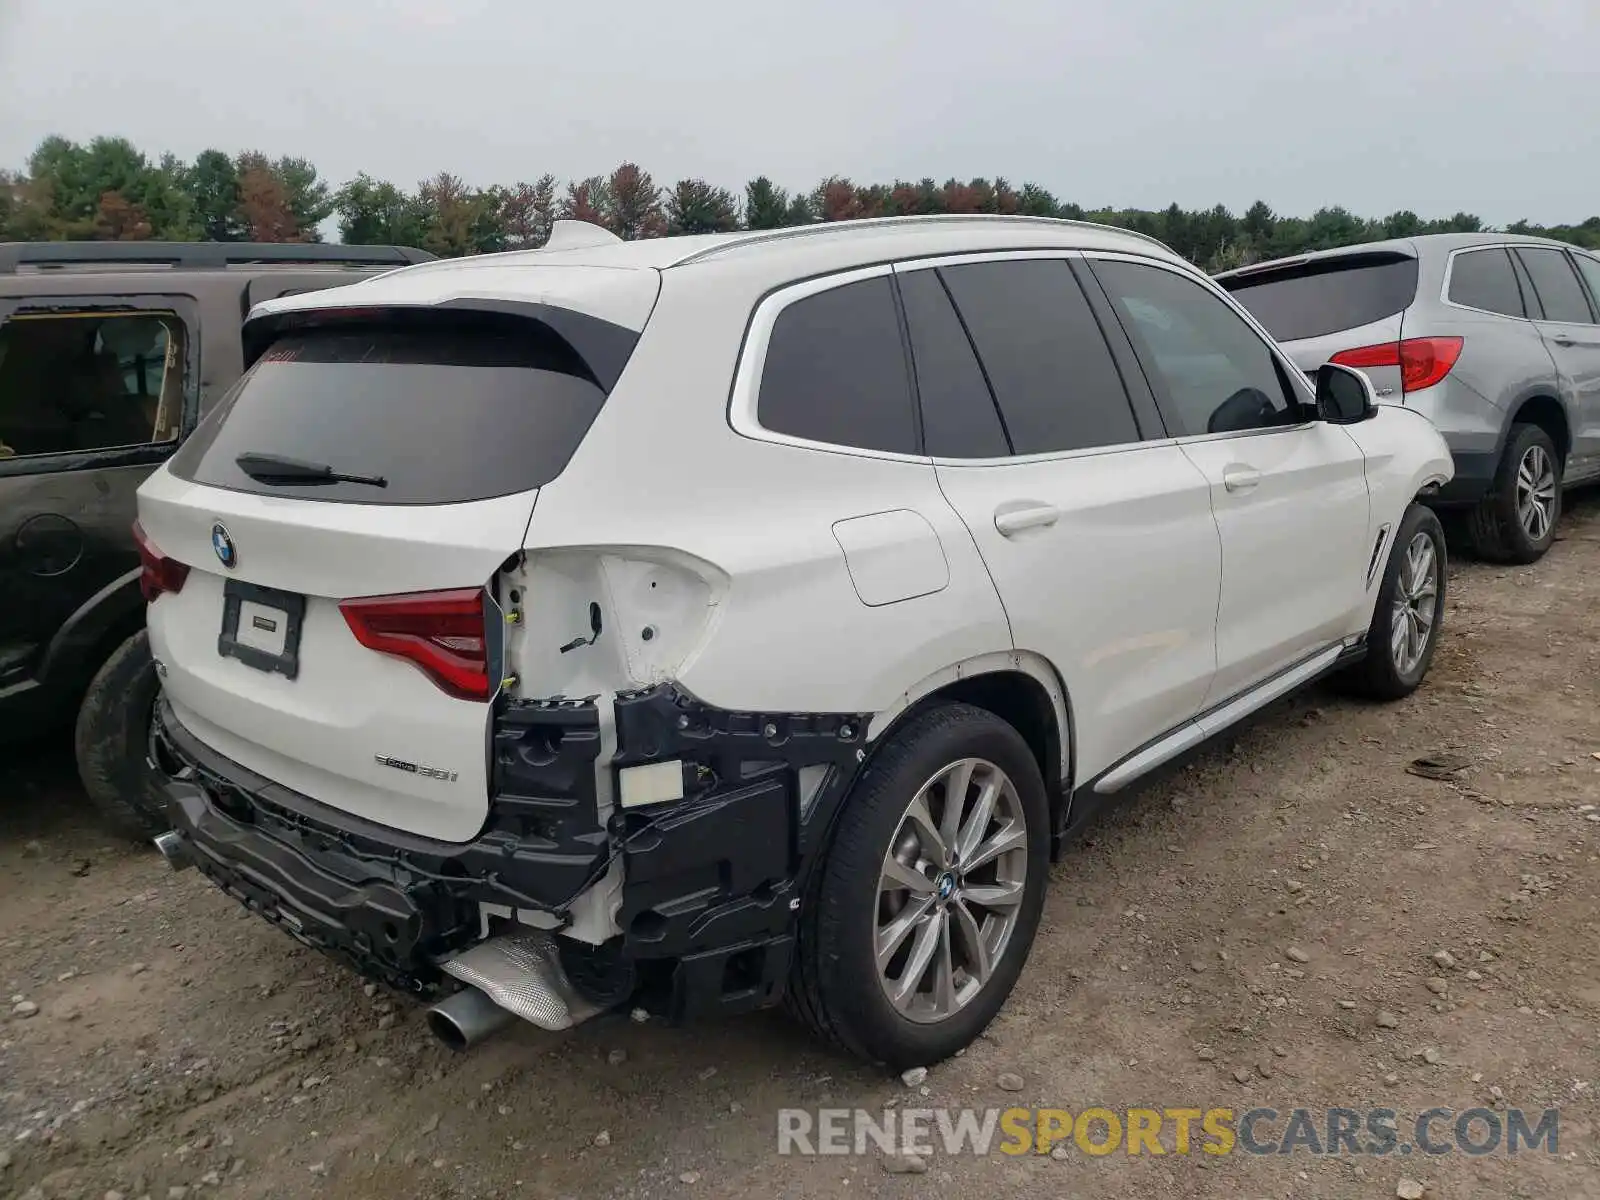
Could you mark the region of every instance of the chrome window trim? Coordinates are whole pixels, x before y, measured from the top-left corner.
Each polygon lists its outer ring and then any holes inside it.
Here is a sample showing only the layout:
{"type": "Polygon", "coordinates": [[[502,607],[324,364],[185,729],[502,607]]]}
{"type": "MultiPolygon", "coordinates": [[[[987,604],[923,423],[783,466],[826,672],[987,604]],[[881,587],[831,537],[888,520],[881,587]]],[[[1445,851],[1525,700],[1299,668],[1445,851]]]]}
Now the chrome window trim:
{"type": "Polygon", "coordinates": [[[856,282],[946,266],[1002,261],[1101,259],[1153,266],[1201,284],[1243,319],[1302,390],[1302,402],[1314,410],[1315,391],[1308,378],[1278,346],[1242,305],[1196,268],[1151,255],[1120,251],[1063,248],[989,249],[907,258],[826,274],[778,287],[760,300],[750,318],[730,394],[728,420],[735,433],[755,441],[859,458],[955,468],[1028,465],[1219,440],[1280,434],[1308,429],[1320,422],[1315,418],[1295,425],[1207,434],[1169,436],[1122,443],[1025,455],[977,458],[916,455],[854,447],[804,438],[767,429],[758,420],[759,387],[772,330],[781,311],[799,300],[856,282]]]}

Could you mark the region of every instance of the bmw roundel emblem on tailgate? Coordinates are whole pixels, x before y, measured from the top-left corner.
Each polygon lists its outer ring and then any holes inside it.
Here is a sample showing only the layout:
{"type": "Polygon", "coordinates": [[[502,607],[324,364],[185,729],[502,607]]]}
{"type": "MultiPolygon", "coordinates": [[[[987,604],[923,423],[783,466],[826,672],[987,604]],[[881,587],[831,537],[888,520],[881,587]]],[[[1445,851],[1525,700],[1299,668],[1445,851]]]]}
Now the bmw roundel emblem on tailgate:
{"type": "Polygon", "coordinates": [[[224,526],[220,523],[215,523],[212,530],[211,541],[215,554],[224,567],[231,569],[236,565],[236,551],[232,540],[224,526]]]}

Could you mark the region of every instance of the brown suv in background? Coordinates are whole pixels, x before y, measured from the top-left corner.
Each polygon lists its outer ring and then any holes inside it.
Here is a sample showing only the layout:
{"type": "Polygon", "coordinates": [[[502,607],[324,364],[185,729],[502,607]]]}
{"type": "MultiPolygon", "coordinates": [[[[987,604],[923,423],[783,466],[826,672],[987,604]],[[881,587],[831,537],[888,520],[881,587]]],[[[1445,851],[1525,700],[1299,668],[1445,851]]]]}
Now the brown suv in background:
{"type": "Polygon", "coordinates": [[[158,687],[145,636],[139,553],[132,535],[135,491],[152,469],[170,455],[242,372],[241,324],[250,307],[266,299],[345,284],[434,256],[413,248],[295,244],[102,242],[0,244],[0,740],[15,742],[75,718],[78,765],[91,801],[121,832],[141,838],[167,827],[150,814],[159,801],[147,778],[148,725],[158,687]]]}

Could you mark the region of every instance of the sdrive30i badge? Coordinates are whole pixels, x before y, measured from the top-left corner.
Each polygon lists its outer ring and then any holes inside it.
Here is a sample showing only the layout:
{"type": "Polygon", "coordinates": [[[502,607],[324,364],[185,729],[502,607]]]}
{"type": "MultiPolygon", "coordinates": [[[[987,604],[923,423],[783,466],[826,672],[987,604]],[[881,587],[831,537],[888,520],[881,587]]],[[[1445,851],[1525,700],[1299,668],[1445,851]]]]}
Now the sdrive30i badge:
{"type": "Polygon", "coordinates": [[[376,762],[380,765],[430,778],[453,783],[459,778],[456,772],[378,754],[374,756],[376,762]]]}

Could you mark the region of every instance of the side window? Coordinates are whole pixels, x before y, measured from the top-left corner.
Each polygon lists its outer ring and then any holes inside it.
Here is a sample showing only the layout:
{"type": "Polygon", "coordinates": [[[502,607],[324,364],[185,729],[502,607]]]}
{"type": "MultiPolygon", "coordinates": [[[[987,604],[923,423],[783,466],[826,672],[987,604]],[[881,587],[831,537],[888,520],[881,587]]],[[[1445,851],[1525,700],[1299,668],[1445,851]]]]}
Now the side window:
{"type": "Polygon", "coordinates": [[[890,279],[885,276],[847,284],[791,302],[778,315],[768,341],[757,406],[757,421],[769,431],[838,446],[916,454],[916,434],[905,352],[890,279]]]}
{"type": "Polygon", "coordinates": [[[1575,253],[1572,257],[1582,277],[1587,284],[1591,299],[1595,304],[1600,305],[1600,261],[1581,253],[1575,253]]]}
{"type": "Polygon", "coordinates": [[[1547,320],[1572,323],[1593,323],[1594,319],[1585,296],[1567,256],[1560,250],[1520,247],[1515,252],[1530,276],[1547,320]]]}
{"type": "Polygon", "coordinates": [[[910,336],[922,418],[925,450],[929,455],[951,458],[1007,457],[1011,450],[992,395],[963,326],[935,270],[923,269],[899,275],[899,284],[910,336]]]}
{"type": "Polygon", "coordinates": [[[1525,316],[1521,292],[1508,252],[1500,247],[1458,253],[1451,262],[1448,299],[1453,303],[1484,311],[1517,317],[1525,316]]]}
{"type": "Polygon", "coordinates": [[[173,313],[81,313],[16,316],[0,327],[0,457],[42,455],[170,442],[178,438],[183,404],[184,325],[173,313]]]}
{"type": "Polygon", "coordinates": [[[1121,377],[1093,312],[1066,261],[1056,259],[1031,259],[967,264],[939,270],[962,317],[986,373],[1017,456],[1137,442],[1141,438],[1121,377]]]}
{"type": "Polygon", "coordinates": [[[1170,270],[1116,260],[1092,260],[1093,270],[1102,283],[1143,364],[1170,431],[1179,436],[1232,432],[1295,425],[1310,416],[1297,393],[1291,390],[1266,342],[1226,303],[1199,283],[1170,270]]]}

